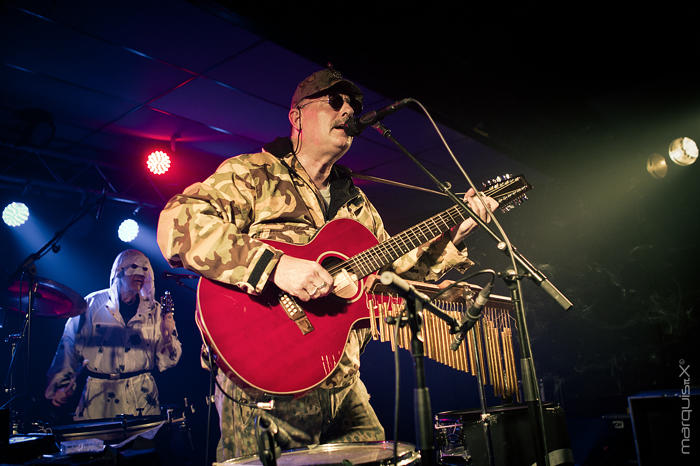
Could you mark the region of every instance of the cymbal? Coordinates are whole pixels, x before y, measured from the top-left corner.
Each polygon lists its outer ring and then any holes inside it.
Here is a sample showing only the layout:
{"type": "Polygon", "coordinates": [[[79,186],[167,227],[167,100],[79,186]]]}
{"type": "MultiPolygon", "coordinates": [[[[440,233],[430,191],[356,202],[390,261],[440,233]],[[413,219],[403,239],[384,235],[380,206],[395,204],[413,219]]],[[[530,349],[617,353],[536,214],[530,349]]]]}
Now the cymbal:
{"type": "MultiPolygon", "coordinates": [[[[76,316],[82,314],[87,308],[87,303],[78,293],[66,286],[46,278],[36,277],[37,286],[33,296],[34,304],[34,309],[33,316],[44,317],[66,318],[76,316]]],[[[29,282],[25,280],[16,280],[8,289],[11,296],[11,301],[8,307],[17,312],[26,313],[29,289],[29,282]]]]}

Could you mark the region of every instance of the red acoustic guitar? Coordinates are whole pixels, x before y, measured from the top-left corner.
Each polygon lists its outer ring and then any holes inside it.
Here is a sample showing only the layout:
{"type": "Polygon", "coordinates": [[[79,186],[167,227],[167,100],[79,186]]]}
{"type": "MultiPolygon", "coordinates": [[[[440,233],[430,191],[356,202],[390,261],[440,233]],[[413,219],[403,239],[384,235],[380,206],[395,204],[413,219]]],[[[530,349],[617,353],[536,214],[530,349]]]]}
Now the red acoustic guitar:
{"type": "MultiPolygon", "coordinates": [[[[468,216],[460,207],[454,206],[380,243],[366,227],[352,219],[336,219],[323,226],[310,242],[302,246],[268,240],[264,242],[294,257],[317,261],[334,277],[334,294],[304,303],[296,300],[270,283],[260,296],[249,295],[236,287],[201,278],[198,284],[196,322],[204,340],[212,349],[218,366],[234,381],[273,394],[301,394],[322,383],[338,365],[351,329],[355,326],[367,325],[370,317],[364,298],[366,277],[464,220],[468,216]]],[[[506,177],[494,180],[483,193],[498,201],[501,210],[507,210],[524,198],[524,192],[532,188],[522,176],[506,177]]]]}

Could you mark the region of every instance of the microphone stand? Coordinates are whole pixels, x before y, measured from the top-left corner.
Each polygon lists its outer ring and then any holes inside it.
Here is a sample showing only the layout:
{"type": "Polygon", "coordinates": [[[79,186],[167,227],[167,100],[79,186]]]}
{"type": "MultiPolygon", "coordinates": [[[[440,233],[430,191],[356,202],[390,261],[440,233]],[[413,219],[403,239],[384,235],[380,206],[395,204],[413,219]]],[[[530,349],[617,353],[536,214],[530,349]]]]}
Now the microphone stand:
{"type": "MultiPolygon", "coordinates": [[[[36,262],[50,251],[57,253],[61,250],[58,242],[71,226],[72,226],[95,207],[99,209],[105,198],[104,194],[94,202],[86,206],[79,212],[43,246],[37,251],[27,256],[17,268],[10,276],[8,282],[9,287],[16,278],[20,281],[20,294],[18,300],[18,308],[21,312],[22,294],[22,286],[21,285],[23,277],[28,276],[27,314],[24,329],[21,337],[26,345],[26,355],[24,376],[25,390],[28,390],[28,376],[31,366],[31,324],[37,284],[36,269],[36,262]]],[[[17,358],[13,355],[8,371],[10,375],[17,358]]],[[[28,414],[24,412],[22,422],[26,427],[28,419],[28,414]]]]}
{"type": "Polygon", "coordinates": [[[506,242],[502,239],[460,199],[443,183],[434,176],[421,162],[393,137],[390,130],[380,122],[371,125],[383,136],[392,142],[428,176],[440,190],[462,209],[486,232],[496,241],[498,249],[511,255],[513,263],[517,262],[526,272],[520,275],[515,271],[508,271],[502,276],[510,288],[520,331],[521,370],[524,398],[528,407],[529,420],[532,428],[533,438],[536,449],[536,463],[540,466],[549,465],[549,459],[546,434],[544,427],[544,410],[537,382],[529,335],[526,323],[524,307],[522,303],[522,292],[520,278],[529,277],[567,311],[574,305],[547,279],[548,278],[514,248],[509,248],[506,242]]]}
{"type": "MultiPolygon", "coordinates": [[[[414,390],[414,416],[417,446],[420,453],[421,465],[428,466],[436,466],[436,460],[432,421],[432,412],[429,391],[426,382],[424,362],[425,354],[422,331],[423,309],[425,303],[432,313],[434,309],[438,311],[437,316],[451,324],[454,328],[457,323],[450,317],[440,311],[432,303],[428,303],[414,292],[404,290],[394,283],[390,283],[405,299],[407,314],[406,320],[411,331],[411,353],[413,358],[416,378],[416,386],[414,390]]],[[[394,324],[398,326],[402,324],[398,319],[394,324]]]]}

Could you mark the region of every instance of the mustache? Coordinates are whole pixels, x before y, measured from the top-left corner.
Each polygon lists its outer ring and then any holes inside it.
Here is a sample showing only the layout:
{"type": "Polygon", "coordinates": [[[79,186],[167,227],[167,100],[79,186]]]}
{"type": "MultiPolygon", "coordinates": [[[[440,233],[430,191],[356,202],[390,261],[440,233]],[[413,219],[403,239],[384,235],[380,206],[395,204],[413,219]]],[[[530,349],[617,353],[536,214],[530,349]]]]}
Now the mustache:
{"type": "Polygon", "coordinates": [[[346,118],[342,118],[335,122],[333,127],[336,128],[343,128],[348,122],[354,118],[355,117],[348,117],[346,118]]]}

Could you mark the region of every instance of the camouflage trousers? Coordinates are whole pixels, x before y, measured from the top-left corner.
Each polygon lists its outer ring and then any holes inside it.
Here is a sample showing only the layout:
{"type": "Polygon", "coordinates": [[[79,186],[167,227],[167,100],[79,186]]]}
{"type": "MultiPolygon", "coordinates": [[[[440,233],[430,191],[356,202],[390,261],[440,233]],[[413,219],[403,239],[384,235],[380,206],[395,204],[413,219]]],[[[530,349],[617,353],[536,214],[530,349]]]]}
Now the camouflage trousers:
{"type": "MultiPolygon", "coordinates": [[[[217,388],[216,403],[220,421],[221,436],[217,449],[217,461],[221,462],[231,458],[258,454],[255,426],[255,417],[261,416],[277,424],[279,432],[275,439],[282,450],[286,450],[315,444],[377,441],[384,440],[384,430],[369,402],[370,397],[362,381],[357,377],[354,383],[344,387],[328,389],[318,388],[299,398],[285,397],[274,398],[274,409],[268,411],[241,405],[230,400],[217,388]]],[[[251,397],[225,377],[220,375],[219,382],[224,390],[234,399],[253,399],[253,401],[266,401],[270,398],[251,397]]]]}

